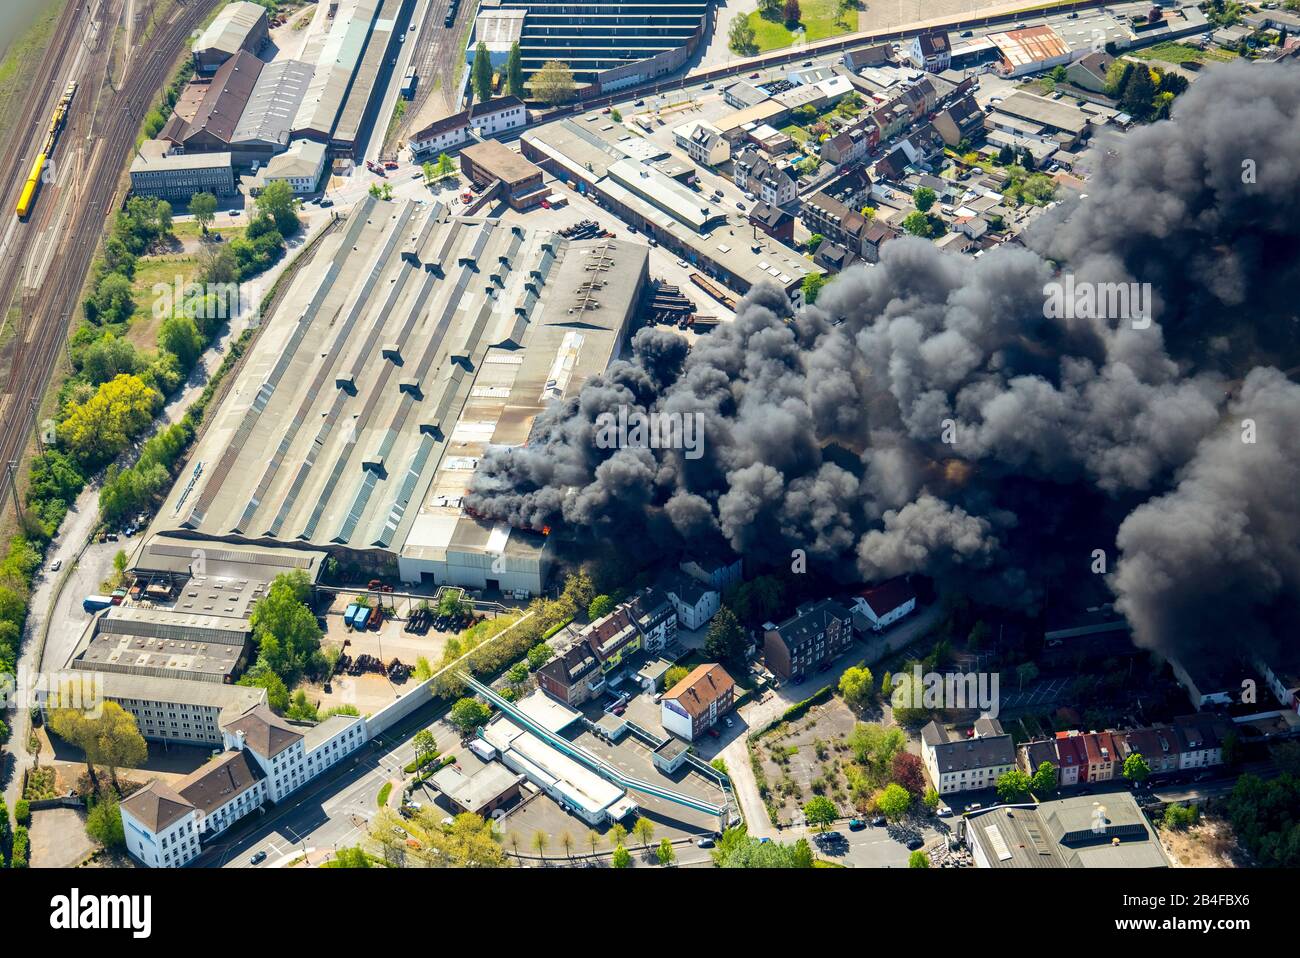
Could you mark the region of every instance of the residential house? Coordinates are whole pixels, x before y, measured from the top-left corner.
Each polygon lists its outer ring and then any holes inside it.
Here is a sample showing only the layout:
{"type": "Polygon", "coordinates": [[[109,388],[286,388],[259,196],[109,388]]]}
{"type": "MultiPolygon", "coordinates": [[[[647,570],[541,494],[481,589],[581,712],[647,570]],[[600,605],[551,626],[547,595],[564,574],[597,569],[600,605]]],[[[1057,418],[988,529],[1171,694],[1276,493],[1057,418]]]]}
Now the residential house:
{"type": "Polygon", "coordinates": [[[743,559],[730,552],[711,552],[706,550],[688,556],[679,562],[679,569],[709,587],[721,593],[743,581],[743,559]]]}
{"type": "Polygon", "coordinates": [[[436,155],[459,147],[469,140],[469,111],[462,111],[433,122],[413,135],[409,141],[413,154],[420,156],[436,155]]]}
{"type": "Polygon", "coordinates": [[[1126,760],[1130,754],[1139,753],[1152,771],[1153,775],[1165,774],[1178,771],[1181,761],[1181,749],[1173,728],[1169,726],[1158,726],[1154,727],[1128,730],[1118,737],[1122,758],[1126,760]]]}
{"type": "Polygon", "coordinates": [[[762,231],[788,245],[792,245],[794,241],[794,228],[795,218],[793,214],[774,205],[759,201],[752,206],[748,214],[748,221],[762,231]]]}
{"type": "Polygon", "coordinates": [[[862,49],[846,51],[842,58],[843,65],[852,72],[856,73],[863,68],[883,65],[891,61],[892,49],[889,43],[878,43],[862,49]]]}
{"type": "Polygon", "coordinates": [[[954,148],[964,140],[974,142],[983,135],[985,114],[978,105],[974,97],[968,94],[952,103],[938,113],[933,120],[933,126],[947,145],[954,148]]]}
{"type": "Polygon", "coordinates": [[[802,211],[803,221],[810,232],[820,234],[866,262],[874,263],[879,261],[879,251],[882,244],[898,235],[893,228],[875,219],[871,219],[824,192],[818,192],[805,201],[802,211]]]}
{"type": "Polygon", "coordinates": [[[696,630],[704,627],[720,607],[721,596],[720,592],[681,572],[667,575],[659,587],[672,604],[677,614],[679,627],[696,630]]]}
{"type": "Polygon", "coordinates": [[[939,73],[948,69],[951,61],[951,47],[947,32],[940,30],[929,30],[914,37],[908,51],[908,58],[915,67],[934,73],[939,73]]]}
{"type": "Polygon", "coordinates": [[[877,146],[880,134],[880,127],[868,116],[857,124],[831,138],[822,144],[821,158],[825,161],[838,166],[847,166],[861,161],[877,146]]]}
{"type": "Polygon", "coordinates": [[[942,725],[932,721],[922,729],[922,758],[936,789],[941,795],[993,787],[999,777],[1015,767],[1016,757],[1013,741],[995,719],[983,718],[976,723],[972,737],[965,739],[953,739],[942,725]]]}
{"type": "Polygon", "coordinates": [[[527,111],[523,101],[517,96],[509,95],[490,100],[476,103],[469,110],[469,125],[477,131],[481,137],[496,137],[527,125],[527,111]]]}
{"type": "Polygon", "coordinates": [[[1218,715],[1211,713],[1199,713],[1195,715],[1179,716],[1173,720],[1173,729],[1180,751],[1179,770],[1200,768],[1223,763],[1223,748],[1225,740],[1232,731],[1231,723],[1218,715]]]}
{"type": "Polygon", "coordinates": [[[700,664],[665,693],[661,701],[661,723],[665,730],[689,742],[702,735],[733,708],[735,683],[720,664],[700,664]]]}
{"type": "Polygon", "coordinates": [[[1088,782],[1110,781],[1114,778],[1120,761],[1114,735],[1110,732],[1089,732],[1080,736],[1085,751],[1086,767],[1082,771],[1082,777],[1088,782]]]}
{"type": "Polygon", "coordinates": [[[756,151],[746,149],[733,159],[733,179],[738,187],[770,205],[783,206],[797,200],[797,184],[787,171],[776,166],[756,151]]]}
{"type": "Polygon", "coordinates": [[[1094,52],[1070,64],[1066,69],[1068,82],[1083,89],[1099,93],[1105,93],[1107,73],[1115,58],[1104,50],[1094,52]]]}
{"type": "Polygon", "coordinates": [[[903,577],[897,577],[861,590],[854,599],[852,609],[864,617],[866,626],[872,631],[881,632],[916,609],[916,594],[903,577]]]}
{"type": "Polygon", "coordinates": [[[671,601],[658,590],[646,589],[604,616],[581,628],[567,632],[554,658],[537,671],[538,686],[544,691],[568,705],[575,706],[591,700],[605,690],[607,677],[639,651],[650,653],[661,652],[675,641],[678,623],[676,611],[671,601]]]}
{"type": "Polygon", "coordinates": [[[1087,754],[1078,731],[1061,731],[1056,734],[1055,741],[1058,763],[1058,782],[1063,787],[1077,785],[1082,774],[1086,781],[1087,754]]]}
{"type": "Polygon", "coordinates": [[[794,616],[779,624],[764,623],[764,654],[768,668],[783,681],[799,681],[826,666],[850,647],[853,639],[850,612],[832,600],[825,599],[800,606],[794,616]]]}
{"type": "Polygon", "coordinates": [[[1055,782],[1058,788],[1061,782],[1060,771],[1060,760],[1054,739],[1029,741],[1017,748],[1017,759],[1020,769],[1031,776],[1035,774],[1040,766],[1044,763],[1051,765],[1055,773],[1055,782]]]}
{"type": "Polygon", "coordinates": [[[725,162],[731,157],[731,146],[716,127],[704,121],[695,121],[681,125],[674,129],[674,139],[677,146],[685,152],[699,165],[713,167],[725,162]]]}
{"type": "MultiPolygon", "coordinates": [[[[860,261],[859,257],[842,246],[828,239],[823,239],[814,252],[814,263],[831,274],[838,273],[860,261]]],[[[855,628],[857,624],[857,612],[854,616],[855,628]]]]}

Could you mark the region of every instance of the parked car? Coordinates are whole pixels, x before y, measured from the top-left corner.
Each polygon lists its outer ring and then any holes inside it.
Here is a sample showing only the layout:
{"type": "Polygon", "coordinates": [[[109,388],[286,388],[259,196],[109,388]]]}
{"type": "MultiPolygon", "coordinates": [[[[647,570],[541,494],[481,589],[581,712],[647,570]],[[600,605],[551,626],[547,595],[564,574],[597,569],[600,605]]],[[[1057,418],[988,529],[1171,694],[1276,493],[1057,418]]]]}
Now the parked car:
{"type": "Polygon", "coordinates": [[[954,813],[950,807],[940,804],[937,809],[937,814],[943,818],[951,817],[954,813]]]}
{"type": "Polygon", "coordinates": [[[713,839],[705,837],[697,840],[696,843],[697,847],[704,849],[713,848],[715,844],[713,839]]]}
{"type": "Polygon", "coordinates": [[[267,854],[264,850],[260,850],[250,857],[250,865],[255,866],[266,860],[267,854]]]}
{"type": "Polygon", "coordinates": [[[858,818],[854,818],[850,820],[849,825],[850,830],[854,831],[863,830],[867,824],[865,820],[858,818]]]}
{"type": "Polygon", "coordinates": [[[871,825],[874,827],[882,827],[886,826],[887,822],[884,816],[876,816],[871,819],[871,825]]]}
{"type": "Polygon", "coordinates": [[[702,89],[706,90],[710,90],[714,88],[714,83],[710,82],[704,85],[702,89]]]}
{"type": "Polygon", "coordinates": [[[918,837],[913,837],[907,840],[906,845],[907,849],[914,851],[924,847],[924,841],[918,837]]]}
{"type": "Polygon", "coordinates": [[[50,568],[51,572],[58,572],[62,567],[62,559],[55,559],[51,564],[50,568]]]}

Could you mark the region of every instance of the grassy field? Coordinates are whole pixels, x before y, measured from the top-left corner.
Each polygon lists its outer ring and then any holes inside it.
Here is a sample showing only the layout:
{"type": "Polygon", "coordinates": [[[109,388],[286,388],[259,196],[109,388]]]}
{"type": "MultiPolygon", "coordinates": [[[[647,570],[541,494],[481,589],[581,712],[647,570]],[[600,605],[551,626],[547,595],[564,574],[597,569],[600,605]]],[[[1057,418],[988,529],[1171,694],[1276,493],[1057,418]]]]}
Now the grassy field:
{"type": "MultiPolygon", "coordinates": [[[[842,13],[838,0],[801,0],[801,19],[799,25],[803,29],[805,41],[811,42],[844,34],[857,29],[858,11],[852,8],[842,13]]],[[[765,52],[790,46],[795,42],[795,35],[783,22],[774,22],[763,18],[756,10],[748,16],[749,22],[755,31],[757,52],[765,52]]]]}
{"type": "Polygon", "coordinates": [[[1215,62],[1230,62],[1238,57],[1235,53],[1217,48],[1204,50],[1194,46],[1173,42],[1165,42],[1143,49],[1132,51],[1129,55],[1143,60],[1164,62],[1179,65],[1191,62],[1200,64],[1215,62]]]}
{"type": "Polygon", "coordinates": [[[36,71],[36,65],[44,53],[67,0],[50,0],[29,30],[11,45],[0,65],[0,141],[7,136],[12,125],[20,118],[19,113],[36,71]]]}

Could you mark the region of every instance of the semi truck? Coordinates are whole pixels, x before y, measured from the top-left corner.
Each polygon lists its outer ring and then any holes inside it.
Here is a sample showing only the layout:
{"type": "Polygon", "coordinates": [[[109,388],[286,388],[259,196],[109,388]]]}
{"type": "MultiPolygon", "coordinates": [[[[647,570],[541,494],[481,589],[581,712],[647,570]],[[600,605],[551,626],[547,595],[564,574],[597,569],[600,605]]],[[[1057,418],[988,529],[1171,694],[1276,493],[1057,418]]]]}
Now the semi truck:
{"type": "Polygon", "coordinates": [[[89,595],[83,599],[83,610],[88,613],[94,613],[109,608],[114,605],[112,597],[101,595],[89,595]]]}

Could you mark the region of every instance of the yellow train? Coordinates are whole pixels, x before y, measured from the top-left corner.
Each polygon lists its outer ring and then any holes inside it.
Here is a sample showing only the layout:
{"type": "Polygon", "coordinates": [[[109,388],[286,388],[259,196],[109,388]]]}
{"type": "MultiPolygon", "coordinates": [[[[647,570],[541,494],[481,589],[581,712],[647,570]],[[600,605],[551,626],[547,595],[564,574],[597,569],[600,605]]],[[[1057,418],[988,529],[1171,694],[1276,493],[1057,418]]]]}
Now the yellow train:
{"type": "Polygon", "coordinates": [[[71,81],[65,89],[52,114],[41,152],[37,155],[20,195],[16,209],[19,218],[24,218],[29,214],[46,165],[53,151],[58,136],[66,119],[70,105],[77,88],[77,81],[71,81]]]}

